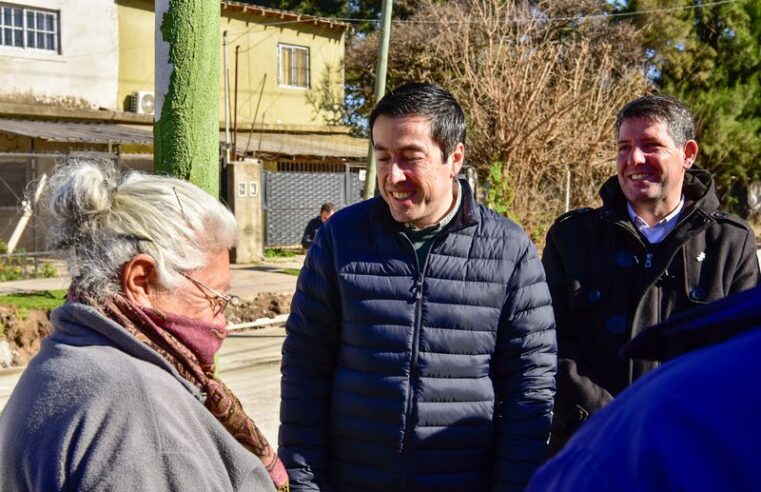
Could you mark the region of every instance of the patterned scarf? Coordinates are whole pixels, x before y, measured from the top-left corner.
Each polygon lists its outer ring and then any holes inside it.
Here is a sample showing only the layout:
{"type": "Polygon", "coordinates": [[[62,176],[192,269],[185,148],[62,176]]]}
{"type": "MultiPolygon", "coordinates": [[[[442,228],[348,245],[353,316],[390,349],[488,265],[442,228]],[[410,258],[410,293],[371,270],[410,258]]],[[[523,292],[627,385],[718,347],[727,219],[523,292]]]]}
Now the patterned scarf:
{"type": "MultiPolygon", "coordinates": [[[[194,385],[206,396],[204,405],[231,435],[263,462],[278,492],[289,492],[289,483],[286,470],[276,453],[251,418],[247,416],[239,400],[223,382],[215,376],[214,360],[203,362],[207,357],[199,357],[188,346],[193,344],[184,343],[176,330],[166,328],[167,320],[165,316],[154,310],[148,310],[134,304],[121,295],[116,295],[99,308],[105,315],[116,322],[144,343],[156,351],[170,363],[182,377],[194,385]]],[[[215,330],[209,330],[209,337],[225,338],[226,333],[220,333],[215,330]]],[[[97,308],[97,304],[87,303],[97,308]]]]}

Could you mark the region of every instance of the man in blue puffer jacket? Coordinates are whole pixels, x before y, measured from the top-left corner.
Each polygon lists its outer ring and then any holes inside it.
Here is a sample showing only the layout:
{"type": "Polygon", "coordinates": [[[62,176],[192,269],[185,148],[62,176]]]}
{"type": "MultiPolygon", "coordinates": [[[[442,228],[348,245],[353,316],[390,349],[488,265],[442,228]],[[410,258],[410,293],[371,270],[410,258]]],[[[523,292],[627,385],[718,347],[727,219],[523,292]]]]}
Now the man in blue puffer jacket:
{"type": "Polygon", "coordinates": [[[464,159],[465,122],[463,112],[451,94],[431,84],[410,83],[391,91],[378,103],[369,120],[378,166],[378,185],[381,196],[341,210],[321,228],[307,256],[292,304],[283,351],[280,455],[288,469],[292,490],[369,491],[520,491],[545,456],[555,385],[556,345],[551,302],[542,266],[532,243],[519,226],[476,203],[467,182],[456,179],[464,159]]]}

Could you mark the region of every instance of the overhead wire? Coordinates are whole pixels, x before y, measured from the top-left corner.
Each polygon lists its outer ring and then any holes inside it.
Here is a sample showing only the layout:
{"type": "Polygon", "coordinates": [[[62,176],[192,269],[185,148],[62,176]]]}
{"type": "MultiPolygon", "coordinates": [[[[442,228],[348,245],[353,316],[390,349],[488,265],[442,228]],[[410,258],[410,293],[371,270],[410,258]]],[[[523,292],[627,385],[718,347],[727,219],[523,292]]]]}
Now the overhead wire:
{"type": "MultiPolygon", "coordinates": [[[[519,17],[507,18],[504,22],[511,23],[533,22],[540,20],[547,22],[564,22],[578,20],[588,20],[621,18],[672,12],[701,9],[714,6],[743,2],[747,0],[718,0],[697,4],[658,8],[629,12],[608,12],[596,14],[586,14],[574,16],[535,18],[519,17]]],[[[234,31],[230,33],[237,36],[227,43],[231,44],[247,34],[257,33],[254,28],[265,28],[275,26],[303,23],[310,23],[316,20],[343,23],[380,23],[381,19],[346,17],[318,17],[314,16],[305,19],[259,24],[241,31],[234,31]]],[[[392,24],[442,24],[442,20],[408,19],[392,19],[392,24]]],[[[475,24],[487,22],[480,20],[454,20],[445,24],[475,24]]],[[[249,51],[252,47],[245,50],[249,51]]]]}
{"type": "MultiPolygon", "coordinates": [[[[667,7],[630,12],[614,12],[574,16],[541,18],[541,20],[549,22],[556,22],[586,19],[606,19],[663,13],[685,10],[692,10],[747,1],[748,0],[718,0],[698,4],[667,7]]],[[[309,23],[317,21],[344,23],[381,23],[380,19],[369,18],[308,16],[308,18],[268,23],[258,23],[254,26],[243,30],[229,31],[229,35],[237,36],[227,42],[232,44],[243,36],[256,33],[258,29],[273,27],[309,23]]],[[[89,57],[109,54],[118,51],[125,51],[150,47],[150,43],[128,47],[117,47],[113,49],[66,55],[67,58],[89,57]]],[[[442,24],[440,20],[392,19],[392,24],[442,24]]],[[[538,20],[534,18],[516,18],[507,18],[504,22],[532,22],[538,20]]],[[[486,22],[478,20],[459,20],[450,22],[453,24],[462,23],[474,24],[486,22]]]]}
{"type": "MultiPolygon", "coordinates": [[[[718,1],[708,2],[698,4],[659,8],[629,12],[609,12],[596,14],[560,17],[549,17],[543,18],[540,20],[551,22],[569,21],[583,19],[606,19],[622,17],[628,17],[686,10],[700,9],[713,6],[747,1],[745,0],[716,0],[718,1]]],[[[396,19],[392,19],[392,23],[405,24],[441,24],[440,20],[396,19]]],[[[365,22],[380,23],[381,19],[355,18],[324,18],[327,20],[342,22],[365,22]]],[[[506,18],[505,22],[532,22],[538,19],[522,17],[506,18]]],[[[473,20],[458,20],[450,22],[454,24],[458,23],[473,24],[483,23],[487,21],[473,20]]]]}

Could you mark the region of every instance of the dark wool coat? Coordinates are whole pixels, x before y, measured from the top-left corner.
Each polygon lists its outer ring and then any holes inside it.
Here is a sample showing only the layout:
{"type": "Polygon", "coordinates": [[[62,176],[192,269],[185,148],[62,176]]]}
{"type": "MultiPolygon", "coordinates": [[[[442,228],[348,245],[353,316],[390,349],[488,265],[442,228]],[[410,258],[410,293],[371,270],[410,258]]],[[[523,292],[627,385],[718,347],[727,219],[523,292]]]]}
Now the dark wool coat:
{"type": "Polygon", "coordinates": [[[341,210],[324,225],[310,249],[294,296],[283,350],[280,455],[288,468],[292,490],[387,491],[435,491],[520,490],[545,456],[554,389],[555,357],[554,321],[543,270],[532,243],[518,226],[476,203],[467,184],[463,182],[463,203],[459,212],[433,244],[425,265],[419,268],[414,249],[380,197],[341,210]]]}
{"type": "Polygon", "coordinates": [[[605,183],[600,192],[603,202],[602,208],[578,210],[560,217],[549,231],[543,257],[557,322],[559,352],[558,385],[551,447],[556,451],[589,415],[597,411],[640,376],[655,367],[657,363],[637,359],[626,361],[619,356],[620,349],[643,329],[667,319],[670,315],[755,286],[760,279],[754,234],[747,224],[739,218],[718,211],[718,202],[709,173],[695,168],[686,174],[683,189],[685,205],[675,229],[660,243],[651,245],[635,228],[628,215],[625,198],[615,176],[605,183]]]}

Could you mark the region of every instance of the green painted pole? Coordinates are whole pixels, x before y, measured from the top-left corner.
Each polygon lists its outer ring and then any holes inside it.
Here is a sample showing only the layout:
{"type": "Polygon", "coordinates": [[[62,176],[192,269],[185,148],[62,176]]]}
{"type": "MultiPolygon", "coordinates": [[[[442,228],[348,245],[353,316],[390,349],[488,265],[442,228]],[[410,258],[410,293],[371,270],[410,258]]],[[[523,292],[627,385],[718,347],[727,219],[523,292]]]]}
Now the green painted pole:
{"type": "MultiPolygon", "coordinates": [[[[377,103],[384,96],[386,83],[391,24],[392,4],[392,0],[384,0],[382,7],[382,21],[375,84],[375,102],[377,103]]],[[[366,199],[372,198],[375,194],[376,176],[376,161],[372,141],[370,139],[367,162],[368,162],[363,196],[366,199]]]]}
{"type": "Polygon", "coordinates": [[[213,196],[219,197],[219,69],[220,47],[220,3],[216,0],[156,0],[156,72],[154,139],[154,165],[156,172],[170,175],[187,180],[205,190],[213,196]]]}

